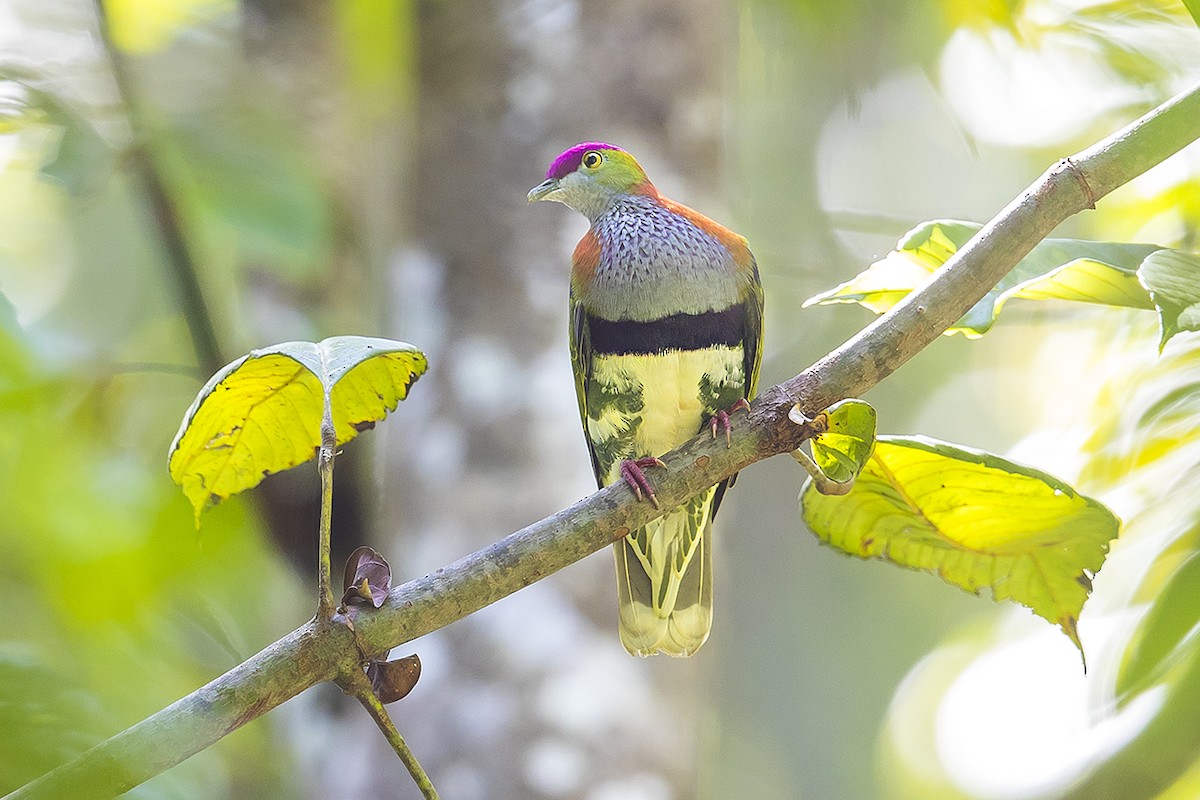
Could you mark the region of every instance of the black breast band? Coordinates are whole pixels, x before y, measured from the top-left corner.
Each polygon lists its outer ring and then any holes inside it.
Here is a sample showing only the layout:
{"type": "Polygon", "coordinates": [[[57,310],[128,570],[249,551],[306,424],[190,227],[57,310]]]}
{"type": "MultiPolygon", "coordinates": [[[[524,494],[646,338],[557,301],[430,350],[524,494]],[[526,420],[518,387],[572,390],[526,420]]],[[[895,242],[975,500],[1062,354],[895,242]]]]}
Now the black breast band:
{"type": "Polygon", "coordinates": [[[671,350],[690,351],[721,345],[733,347],[742,344],[745,336],[746,312],[744,305],[737,304],[723,310],[691,314],[681,313],[650,321],[635,321],[629,320],[611,321],[590,315],[586,316],[585,323],[592,353],[599,355],[638,355],[662,353],[671,350]]]}

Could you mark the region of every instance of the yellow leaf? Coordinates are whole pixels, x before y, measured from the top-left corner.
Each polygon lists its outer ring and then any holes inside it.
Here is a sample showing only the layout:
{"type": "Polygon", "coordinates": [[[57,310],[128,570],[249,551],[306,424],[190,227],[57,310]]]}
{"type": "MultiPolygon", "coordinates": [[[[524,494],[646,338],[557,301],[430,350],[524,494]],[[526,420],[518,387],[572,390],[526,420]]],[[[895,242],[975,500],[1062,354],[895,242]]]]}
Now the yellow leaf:
{"type": "MultiPolygon", "coordinates": [[[[946,333],[961,333],[970,338],[978,338],[990,329],[1009,298],[1036,300],[1065,300],[1143,309],[1155,308],[1147,291],[1139,282],[1137,270],[1162,249],[1154,245],[1087,241],[1070,239],[1044,239],[946,333]]],[[[912,229],[898,243],[896,249],[848,281],[806,300],[804,306],[856,302],[877,314],[884,314],[927,280],[980,230],[980,224],[951,220],[933,220],[912,229]]]]}
{"type": "Polygon", "coordinates": [[[407,394],[409,386],[427,369],[425,354],[404,342],[346,335],[317,342],[289,342],[254,351],[224,367],[207,382],[189,408],[170,449],[169,466],[172,479],[179,484],[195,508],[197,519],[204,508],[258,484],[266,475],[285,470],[313,458],[320,443],[320,428],[326,393],[330,396],[332,416],[339,446],[386,416],[407,394]]]}
{"type": "Polygon", "coordinates": [[[1015,600],[1061,628],[1079,646],[1075,623],[1091,588],[1091,578],[1104,562],[1110,541],[1118,534],[1119,521],[1106,507],[1045,473],[994,455],[920,437],[879,437],[874,453],[849,493],[840,497],[819,494],[809,483],[802,492],[803,520],[819,538],[838,549],[861,558],[880,558],[911,569],[930,571],[949,583],[973,593],[988,587],[996,600],[1015,600]]]}
{"type": "Polygon", "coordinates": [[[183,29],[219,16],[232,15],[236,10],[236,3],[232,0],[104,0],[112,37],[117,48],[124,52],[137,54],[154,52],[164,49],[183,29]]]}

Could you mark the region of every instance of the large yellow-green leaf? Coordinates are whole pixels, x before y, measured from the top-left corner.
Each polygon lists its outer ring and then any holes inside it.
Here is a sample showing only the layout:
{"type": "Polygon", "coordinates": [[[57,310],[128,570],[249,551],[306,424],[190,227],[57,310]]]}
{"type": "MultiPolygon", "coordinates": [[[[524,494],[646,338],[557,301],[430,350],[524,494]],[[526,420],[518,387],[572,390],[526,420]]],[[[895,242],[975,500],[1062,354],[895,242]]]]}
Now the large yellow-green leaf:
{"type": "MultiPolygon", "coordinates": [[[[1137,277],[1137,269],[1150,255],[1161,249],[1154,245],[1098,242],[1069,239],[1047,239],[1038,244],[1018,265],[946,333],[961,333],[974,339],[990,329],[1007,300],[1015,297],[1035,300],[1058,299],[1146,309],[1155,307],[1137,277]]],[[[804,305],[843,303],[857,303],[881,315],[922,284],[982,227],[977,223],[936,219],[918,226],[905,235],[894,250],[849,281],[809,299],[804,305]]]]}
{"type": "Polygon", "coordinates": [[[197,518],[203,508],[258,484],[266,475],[285,470],[312,458],[320,444],[320,428],[327,391],[339,446],[386,416],[406,395],[411,384],[427,369],[425,354],[408,344],[388,339],[344,336],[313,342],[289,342],[253,351],[223,368],[207,382],[189,408],[169,451],[170,475],[196,508],[197,518]]]}
{"type": "Polygon", "coordinates": [[[1158,309],[1160,324],[1160,350],[1172,336],[1181,331],[1200,331],[1200,255],[1173,250],[1161,250],[1146,258],[1138,272],[1142,284],[1149,293],[1158,309]]]}
{"type": "Polygon", "coordinates": [[[1047,474],[993,455],[921,437],[879,437],[874,452],[850,493],[840,497],[819,494],[808,481],[801,494],[804,521],[819,538],[838,549],[862,558],[880,558],[911,569],[930,571],[950,583],[973,593],[989,587],[995,600],[1015,600],[1060,627],[1079,646],[1075,623],[1091,588],[1091,578],[1104,562],[1110,541],[1118,534],[1119,521],[1106,507],[1047,474]]]}

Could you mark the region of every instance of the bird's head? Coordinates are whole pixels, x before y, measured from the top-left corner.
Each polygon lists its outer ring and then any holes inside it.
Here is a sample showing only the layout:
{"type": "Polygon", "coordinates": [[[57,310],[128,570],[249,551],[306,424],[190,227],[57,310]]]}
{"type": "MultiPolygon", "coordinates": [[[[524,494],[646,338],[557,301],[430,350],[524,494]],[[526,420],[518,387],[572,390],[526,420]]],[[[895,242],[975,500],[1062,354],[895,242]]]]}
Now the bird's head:
{"type": "Polygon", "coordinates": [[[608,208],[616,197],[633,194],[657,194],[644,171],[631,154],[613,145],[596,142],[577,144],[563,152],[551,164],[546,174],[546,180],[531,190],[528,195],[529,202],[548,200],[560,202],[582,213],[593,221],[608,208]]]}

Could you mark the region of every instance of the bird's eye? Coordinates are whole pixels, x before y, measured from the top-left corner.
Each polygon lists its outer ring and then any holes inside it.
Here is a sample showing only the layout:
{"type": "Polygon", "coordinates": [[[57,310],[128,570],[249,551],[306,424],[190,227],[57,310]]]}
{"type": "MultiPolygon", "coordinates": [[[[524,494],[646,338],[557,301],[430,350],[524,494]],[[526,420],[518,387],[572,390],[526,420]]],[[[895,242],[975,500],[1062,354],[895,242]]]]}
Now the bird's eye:
{"type": "Polygon", "coordinates": [[[600,153],[596,151],[588,151],[583,156],[581,162],[585,168],[593,169],[599,166],[602,160],[602,157],[600,153]]]}

